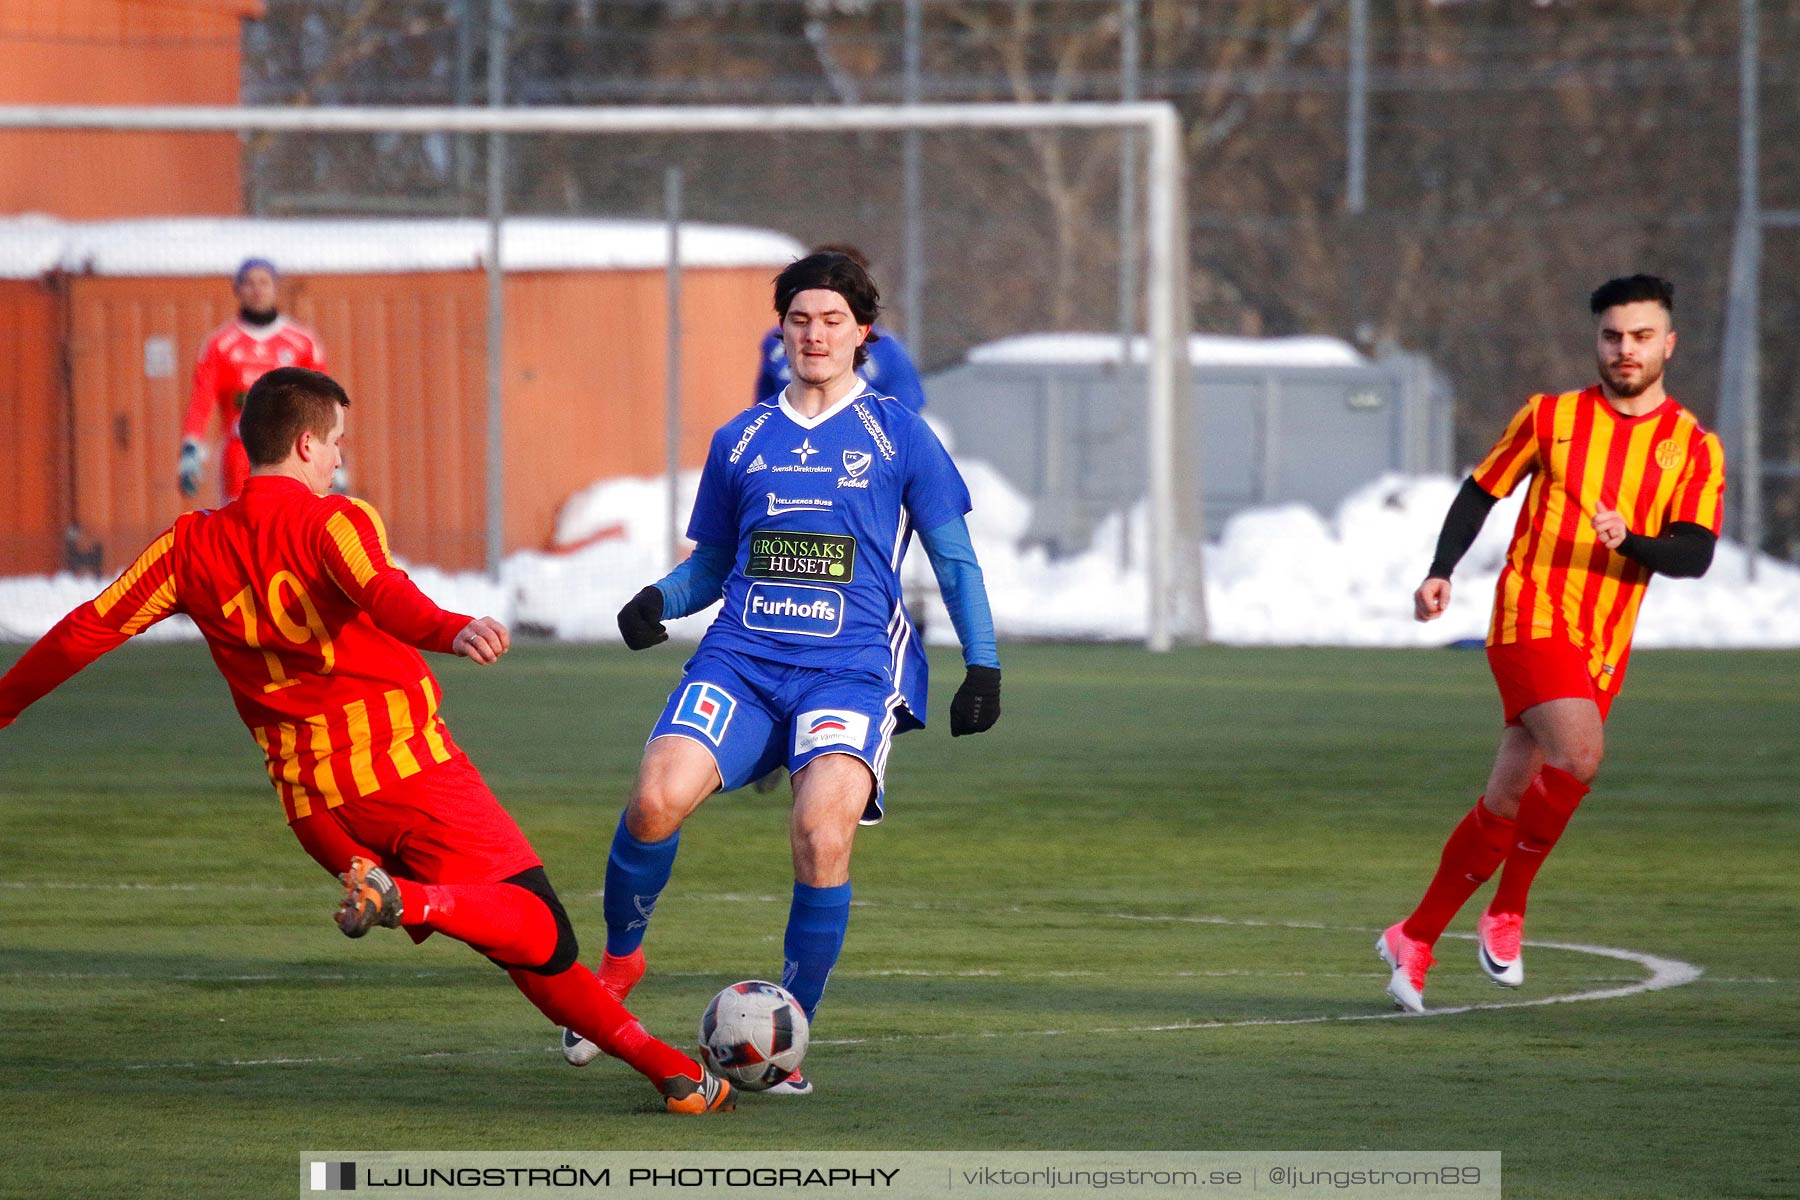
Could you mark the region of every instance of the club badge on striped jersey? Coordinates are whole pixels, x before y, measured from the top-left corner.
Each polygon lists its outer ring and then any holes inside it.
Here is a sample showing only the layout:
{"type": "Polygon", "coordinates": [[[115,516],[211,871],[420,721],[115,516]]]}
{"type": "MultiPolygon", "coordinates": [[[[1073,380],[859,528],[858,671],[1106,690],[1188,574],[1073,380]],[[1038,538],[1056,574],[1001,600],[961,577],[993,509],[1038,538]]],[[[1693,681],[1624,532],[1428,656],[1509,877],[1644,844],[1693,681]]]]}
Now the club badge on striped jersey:
{"type": "Polygon", "coordinates": [[[734,711],[736,702],[727,692],[711,683],[695,682],[687,686],[671,720],[672,724],[696,729],[715,745],[720,745],[734,711]]]}
{"type": "Polygon", "coordinates": [[[842,745],[861,749],[866,741],[870,723],[869,716],[839,708],[815,710],[799,714],[795,719],[795,733],[794,754],[799,755],[823,746],[842,745]]]}
{"type": "Polygon", "coordinates": [[[1655,447],[1654,456],[1657,465],[1665,471],[1672,470],[1681,465],[1685,457],[1684,449],[1676,439],[1664,439],[1655,447]]]}

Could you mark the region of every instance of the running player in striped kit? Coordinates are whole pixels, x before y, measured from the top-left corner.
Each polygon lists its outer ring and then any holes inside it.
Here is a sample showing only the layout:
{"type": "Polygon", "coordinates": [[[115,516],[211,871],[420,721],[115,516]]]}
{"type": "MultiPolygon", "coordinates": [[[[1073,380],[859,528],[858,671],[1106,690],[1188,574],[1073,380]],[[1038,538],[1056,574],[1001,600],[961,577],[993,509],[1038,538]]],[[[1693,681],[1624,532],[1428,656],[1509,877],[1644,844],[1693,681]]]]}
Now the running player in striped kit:
{"type": "Polygon", "coordinates": [[[1664,390],[1664,367],[1675,348],[1671,284],[1652,275],[1611,279],[1591,295],[1600,383],[1580,391],[1532,396],[1457,496],[1443,526],[1434,561],[1414,597],[1417,620],[1436,620],[1450,603],[1452,570],[1474,540],[1491,506],[1527,480],[1531,482],[1497,586],[1486,652],[1502,698],[1505,730],[1484,794],[1453,832],[1418,909],[1379,937],[1376,950],[1393,970],[1388,992],[1399,1008],[1419,1013],[1433,946],[1457,911],[1496,870],[1502,870],[1495,896],[1477,924],[1478,963],[1497,984],[1514,988],[1523,984],[1522,931],[1529,888],[1601,767],[1604,720],[1624,681],[1636,616],[1652,573],[1698,578],[1709,567],[1722,518],[1724,463],[1720,441],[1664,390]]]}
{"type": "Polygon", "coordinates": [[[239,425],[251,470],[240,498],[217,510],[184,514],[97,598],[68,614],[0,679],[0,728],[95,659],[168,616],[184,612],[198,625],[240,715],[261,751],[292,831],[308,853],[345,883],[336,923],[351,938],[378,926],[404,929],[417,942],[436,932],[463,941],[507,971],[519,990],[557,1024],[576,1028],[651,1080],[671,1112],[698,1114],[733,1108],[733,1089],[686,1055],[651,1036],[578,958],[576,935],[534,849],[454,741],[439,712],[441,690],[420,648],[491,664],[508,650],[509,632],[498,621],[448,612],[430,601],[391,560],[383,524],[371,505],[325,493],[338,466],[349,398],[338,383],[317,371],[288,366],[262,374],[248,390],[239,425]]]}

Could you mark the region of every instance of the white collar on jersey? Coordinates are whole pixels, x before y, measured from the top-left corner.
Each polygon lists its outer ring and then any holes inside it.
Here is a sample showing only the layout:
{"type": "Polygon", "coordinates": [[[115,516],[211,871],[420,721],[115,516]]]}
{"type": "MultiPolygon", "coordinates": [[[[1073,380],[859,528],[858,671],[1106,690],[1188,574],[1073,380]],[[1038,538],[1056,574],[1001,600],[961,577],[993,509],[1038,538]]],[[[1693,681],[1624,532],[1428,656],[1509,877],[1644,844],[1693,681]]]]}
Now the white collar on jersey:
{"type": "Polygon", "coordinates": [[[858,386],[854,388],[844,397],[813,417],[806,417],[796,411],[789,403],[785,387],[779,395],[778,407],[788,418],[803,428],[809,430],[816,428],[859,399],[874,393],[867,382],[857,375],[856,380],[858,386]]]}
{"type": "Polygon", "coordinates": [[[263,326],[250,325],[240,318],[234,318],[235,327],[247,337],[260,342],[273,337],[289,326],[285,314],[278,314],[274,320],[263,326]]]}

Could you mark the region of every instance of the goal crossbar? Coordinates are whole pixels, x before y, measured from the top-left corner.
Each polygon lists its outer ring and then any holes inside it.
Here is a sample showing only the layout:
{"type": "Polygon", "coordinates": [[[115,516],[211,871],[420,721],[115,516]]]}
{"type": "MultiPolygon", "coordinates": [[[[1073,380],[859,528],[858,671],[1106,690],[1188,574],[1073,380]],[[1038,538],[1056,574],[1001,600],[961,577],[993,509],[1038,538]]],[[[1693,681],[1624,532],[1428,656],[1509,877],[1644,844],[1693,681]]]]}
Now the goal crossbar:
{"type": "Polygon", "coordinates": [[[1176,525],[1177,402],[1186,346],[1180,270],[1185,261],[1185,205],[1180,127],[1175,108],[1166,102],[1125,103],[776,106],[467,107],[366,107],[0,106],[0,130],[51,130],[203,132],[586,134],[847,132],[970,129],[1027,130],[1074,128],[1140,131],[1146,143],[1147,206],[1145,296],[1149,335],[1147,451],[1148,463],[1147,646],[1167,651],[1178,638],[1205,638],[1203,603],[1188,603],[1178,621],[1178,594],[1199,599],[1198,546],[1179,546],[1176,525]]]}

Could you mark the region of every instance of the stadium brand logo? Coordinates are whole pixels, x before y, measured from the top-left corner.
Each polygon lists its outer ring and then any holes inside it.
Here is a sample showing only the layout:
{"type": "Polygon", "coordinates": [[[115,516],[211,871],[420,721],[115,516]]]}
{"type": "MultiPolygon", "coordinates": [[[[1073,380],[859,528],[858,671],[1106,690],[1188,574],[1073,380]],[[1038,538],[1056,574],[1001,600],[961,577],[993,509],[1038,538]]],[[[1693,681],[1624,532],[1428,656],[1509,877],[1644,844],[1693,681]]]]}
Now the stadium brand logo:
{"type": "Polygon", "coordinates": [[[798,755],[825,746],[838,745],[862,748],[867,738],[870,722],[870,717],[839,709],[810,711],[799,715],[796,719],[794,753],[798,755]]]}
{"type": "Polygon", "coordinates": [[[744,428],[738,441],[731,452],[728,459],[729,464],[736,464],[758,430],[773,414],[773,409],[760,414],[757,418],[744,428]]]}
{"type": "Polygon", "coordinates": [[[895,458],[895,448],[872,413],[864,403],[859,401],[853,407],[863,425],[874,441],[877,450],[887,462],[895,458]]]}
{"type": "Polygon", "coordinates": [[[310,1191],[327,1191],[356,1190],[356,1164],[352,1162],[311,1162],[310,1166],[310,1191]]]}
{"type": "Polygon", "coordinates": [[[766,493],[768,502],[767,514],[773,516],[792,512],[825,510],[833,507],[834,501],[828,498],[780,498],[774,491],[766,493]]]}
{"type": "Polygon", "coordinates": [[[746,629],[818,637],[835,637],[842,628],[844,595],[834,588],[803,585],[758,582],[751,585],[746,594],[741,620],[746,629]]]}
{"type": "Polygon", "coordinates": [[[767,469],[768,465],[759,453],[746,469],[746,474],[755,473],[767,469]]]}
{"type": "Polygon", "coordinates": [[[1655,461],[1660,468],[1666,471],[1675,469],[1681,464],[1685,456],[1682,448],[1678,442],[1673,439],[1666,439],[1657,445],[1654,452],[1655,461]]]}
{"type": "Polygon", "coordinates": [[[873,460],[873,456],[865,451],[845,450],[842,455],[843,464],[849,476],[853,479],[858,479],[866,473],[873,460]]]}
{"type": "MultiPolygon", "coordinates": [[[[751,579],[802,580],[828,579],[834,583],[850,582],[854,577],[857,544],[855,538],[845,535],[768,530],[756,530],[751,533],[745,575],[751,579]]],[[[776,499],[770,492],[770,513],[774,514],[776,499]]]]}
{"type": "Polygon", "coordinates": [[[735,700],[722,689],[710,683],[696,682],[689,684],[683,693],[670,724],[696,729],[715,745],[720,745],[735,709],[735,700]]]}

